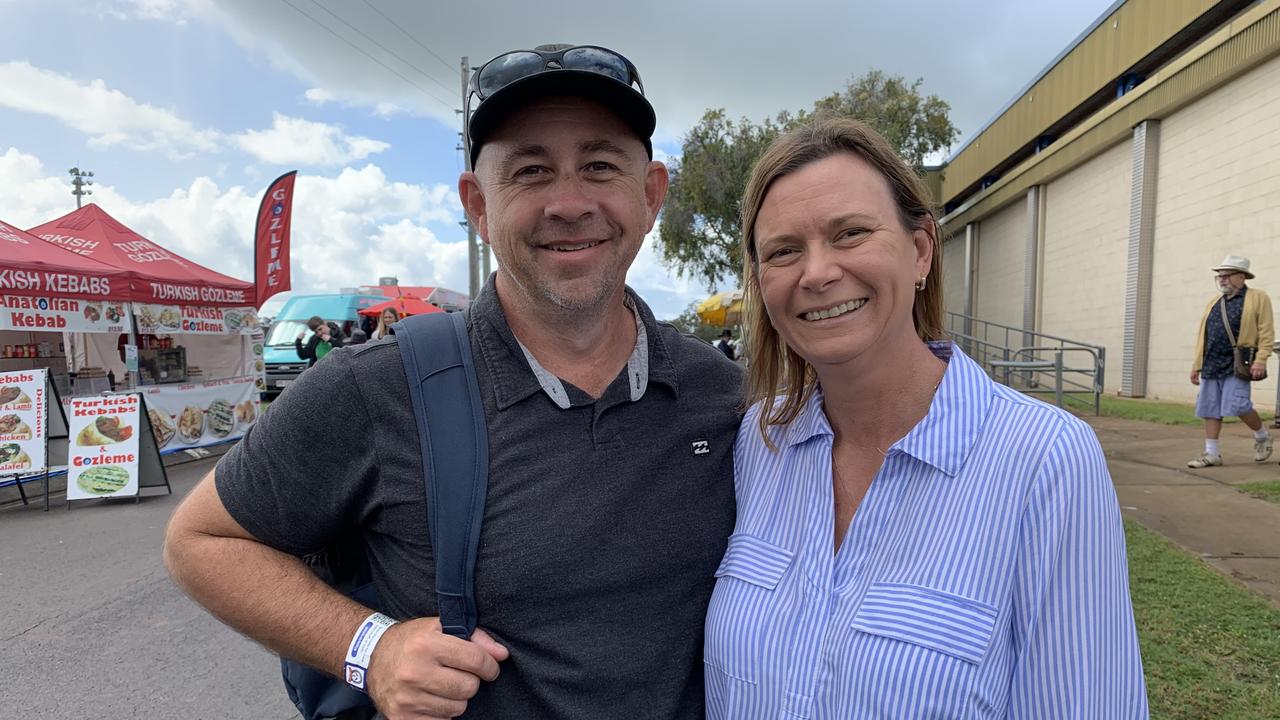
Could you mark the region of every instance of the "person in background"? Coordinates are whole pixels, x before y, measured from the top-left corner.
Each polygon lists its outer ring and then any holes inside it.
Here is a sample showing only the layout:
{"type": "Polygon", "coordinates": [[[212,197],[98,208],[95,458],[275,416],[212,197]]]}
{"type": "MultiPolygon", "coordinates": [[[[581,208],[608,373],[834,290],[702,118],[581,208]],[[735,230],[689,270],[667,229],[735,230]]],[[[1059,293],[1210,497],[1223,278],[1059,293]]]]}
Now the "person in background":
{"type": "Polygon", "coordinates": [[[1142,663],[1130,597],[1121,511],[1100,445],[1089,426],[1069,413],[996,384],[943,333],[940,232],[922,180],[873,129],[852,119],[820,116],[774,140],[753,169],[742,204],[749,408],[735,444],[736,520],[708,611],[704,642],[709,720],[889,718],[1096,718],[1142,720],[1148,714],[1142,663]]]}
{"type": "Polygon", "coordinates": [[[373,340],[379,340],[391,335],[390,327],[401,319],[399,314],[394,308],[388,307],[383,310],[379,315],[376,328],[370,337],[373,340]]]}
{"type": "Polygon", "coordinates": [[[320,316],[313,316],[306,322],[312,334],[304,346],[303,342],[306,332],[300,332],[295,339],[295,349],[300,358],[308,362],[308,367],[312,367],[333,349],[343,347],[343,338],[341,330],[333,322],[325,322],[320,316]]]}
{"type": "Polygon", "coordinates": [[[726,328],[722,332],[719,340],[715,346],[730,360],[736,360],[736,354],[735,349],[732,343],[733,338],[732,331],[726,328]]]}
{"type": "Polygon", "coordinates": [[[1273,440],[1251,402],[1251,382],[1263,379],[1274,342],[1274,320],[1271,299],[1265,291],[1248,287],[1246,281],[1254,278],[1248,258],[1228,255],[1217,267],[1213,268],[1218,295],[1210,301],[1198,326],[1197,342],[1190,379],[1191,384],[1198,386],[1196,413],[1205,422],[1205,448],[1202,454],[1187,462],[1187,466],[1194,469],[1223,465],[1219,444],[1223,417],[1238,416],[1253,433],[1255,462],[1264,463],[1273,453],[1273,440]],[[1234,373],[1234,346],[1250,349],[1254,355],[1247,380],[1234,373]]]}

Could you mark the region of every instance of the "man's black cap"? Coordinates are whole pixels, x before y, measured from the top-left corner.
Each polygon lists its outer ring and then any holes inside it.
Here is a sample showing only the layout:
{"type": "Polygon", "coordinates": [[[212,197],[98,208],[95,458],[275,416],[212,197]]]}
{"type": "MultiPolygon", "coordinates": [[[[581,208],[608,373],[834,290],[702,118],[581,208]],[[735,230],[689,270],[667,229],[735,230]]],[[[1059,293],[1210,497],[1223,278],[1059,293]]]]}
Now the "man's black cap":
{"type": "MultiPolygon", "coordinates": [[[[645,96],[637,89],[604,74],[574,69],[547,69],[509,83],[481,101],[472,113],[469,122],[469,135],[473,168],[483,144],[507,116],[525,104],[542,97],[563,96],[576,96],[599,102],[629,125],[641,139],[650,159],[653,155],[651,137],[656,125],[655,112],[645,96]]],[[[538,45],[535,50],[549,53],[576,46],[570,44],[538,45]]]]}

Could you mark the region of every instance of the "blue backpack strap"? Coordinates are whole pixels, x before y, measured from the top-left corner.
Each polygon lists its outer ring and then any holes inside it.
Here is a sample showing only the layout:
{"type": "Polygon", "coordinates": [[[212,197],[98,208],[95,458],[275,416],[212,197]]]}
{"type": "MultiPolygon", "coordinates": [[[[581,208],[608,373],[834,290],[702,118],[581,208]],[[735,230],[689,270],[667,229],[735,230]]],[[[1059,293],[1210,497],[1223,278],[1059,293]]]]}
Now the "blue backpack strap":
{"type": "Polygon", "coordinates": [[[441,624],[444,632],[467,640],[478,625],[474,591],[474,570],[487,489],[488,450],[486,426],[464,313],[435,313],[408,317],[393,325],[406,373],[420,442],[427,490],[429,528],[436,565],[436,580],[441,624]]]}

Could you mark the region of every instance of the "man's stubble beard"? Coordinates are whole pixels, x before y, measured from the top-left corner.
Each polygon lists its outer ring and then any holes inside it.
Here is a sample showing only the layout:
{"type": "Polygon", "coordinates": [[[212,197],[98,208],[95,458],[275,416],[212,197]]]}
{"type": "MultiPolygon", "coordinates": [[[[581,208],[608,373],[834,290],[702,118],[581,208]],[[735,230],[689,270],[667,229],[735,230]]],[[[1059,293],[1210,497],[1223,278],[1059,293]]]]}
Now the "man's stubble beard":
{"type": "MultiPolygon", "coordinates": [[[[519,274],[508,272],[509,276],[525,295],[528,301],[559,314],[577,314],[604,309],[604,304],[621,286],[625,280],[626,273],[638,252],[639,247],[630,259],[612,256],[599,274],[590,278],[591,288],[585,295],[570,295],[557,291],[557,283],[538,273],[519,274]]],[[[521,240],[536,253],[541,251],[540,246],[554,239],[576,233],[564,232],[553,233],[540,226],[529,240],[521,240]]],[[[623,233],[615,224],[608,223],[607,243],[625,243],[623,233]]],[[[598,237],[601,233],[579,233],[598,237]]]]}

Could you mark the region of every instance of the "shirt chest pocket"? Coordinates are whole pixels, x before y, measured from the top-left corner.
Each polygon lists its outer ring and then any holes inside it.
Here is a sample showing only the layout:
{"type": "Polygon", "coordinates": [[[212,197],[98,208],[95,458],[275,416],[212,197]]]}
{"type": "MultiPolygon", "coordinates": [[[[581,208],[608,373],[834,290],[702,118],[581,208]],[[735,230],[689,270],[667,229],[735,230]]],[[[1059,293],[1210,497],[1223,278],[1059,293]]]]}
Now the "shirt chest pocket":
{"type": "Polygon", "coordinates": [[[869,636],[906,643],[950,657],[972,666],[980,663],[991,646],[998,610],[987,603],[923,586],[898,583],[875,583],[868,590],[853,620],[852,629],[869,636]]]}
{"type": "Polygon", "coordinates": [[[785,633],[786,620],[793,615],[788,593],[783,593],[779,586],[792,564],[794,552],[752,535],[737,533],[730,537],[725,555],[715,574],[717,580],[708,610],[704,659],[707,665],[724,674],[741,681],[755,683],[760,662],[770,642],[785,633]]]}

